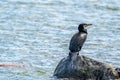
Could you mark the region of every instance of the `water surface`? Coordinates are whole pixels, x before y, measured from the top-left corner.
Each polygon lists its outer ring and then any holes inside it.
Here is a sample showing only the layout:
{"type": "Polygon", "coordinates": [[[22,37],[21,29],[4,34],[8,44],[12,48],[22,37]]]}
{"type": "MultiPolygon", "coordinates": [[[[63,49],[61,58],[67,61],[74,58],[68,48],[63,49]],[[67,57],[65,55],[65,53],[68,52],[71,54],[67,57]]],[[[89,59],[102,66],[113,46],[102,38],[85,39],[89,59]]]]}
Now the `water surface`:
{"type": "Polygon", "coordinates": [[[9,63],[13,62],[27,65],[25,67],[17,68],[19,67],[13,68],[15,67],[0,67],[0,80],[52,80],[50,79],[58,80],[51,77],[55,68],[58,63],[62,58],[67,56],[69,51],[68,49],[69,41],[72,36],[76,31],[77,33],[77,26],[81,23],[91,23],[94,25],[88,28],[88,36],[87,40],[84,45],[80,54],[85,55],[94,59],[106,62],[112,65],[117,67],[120,66],[120,46],[120,10],[120,1],[118,0],[84,0],[29,0],[0,0],[0,62],[5,62],[9,63]]]}

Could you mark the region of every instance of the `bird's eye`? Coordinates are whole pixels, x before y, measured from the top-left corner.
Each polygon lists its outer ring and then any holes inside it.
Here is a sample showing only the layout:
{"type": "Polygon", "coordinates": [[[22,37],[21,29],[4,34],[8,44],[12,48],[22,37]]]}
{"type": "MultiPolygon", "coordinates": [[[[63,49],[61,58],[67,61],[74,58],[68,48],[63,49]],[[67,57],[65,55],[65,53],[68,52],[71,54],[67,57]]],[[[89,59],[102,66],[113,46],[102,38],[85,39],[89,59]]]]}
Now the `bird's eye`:
{"type": "Polygon", "coordinates": [[[87,26],[87,25],[82,26],[84,27],[85,30],[87,26]]]}

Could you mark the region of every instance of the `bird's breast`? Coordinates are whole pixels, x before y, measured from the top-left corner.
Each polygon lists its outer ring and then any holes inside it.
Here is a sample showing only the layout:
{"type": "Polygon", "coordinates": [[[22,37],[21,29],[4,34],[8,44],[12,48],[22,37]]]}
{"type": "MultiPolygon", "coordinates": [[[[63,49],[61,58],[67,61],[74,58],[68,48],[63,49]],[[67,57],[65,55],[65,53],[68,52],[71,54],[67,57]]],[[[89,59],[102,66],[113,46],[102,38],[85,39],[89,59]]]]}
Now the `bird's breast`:
{"type": "Polygon", "coordinates": [[[88,35],[84,33],[83,33],[79,36],[83,39],[88,35]]]}

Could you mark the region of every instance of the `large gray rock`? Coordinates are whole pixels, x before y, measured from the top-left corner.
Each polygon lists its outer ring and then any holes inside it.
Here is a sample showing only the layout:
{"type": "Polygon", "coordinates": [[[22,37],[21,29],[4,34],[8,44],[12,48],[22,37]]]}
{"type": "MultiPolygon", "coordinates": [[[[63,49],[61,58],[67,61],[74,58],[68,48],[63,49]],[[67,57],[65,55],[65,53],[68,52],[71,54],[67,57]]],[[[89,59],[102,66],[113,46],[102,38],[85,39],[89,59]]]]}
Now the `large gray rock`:
{"type": "Polygon", "coordinates": [[[116,79],[120,80],[120,79],[117,79],[120,77],[118,73],[115,68],[109,65],[110,64],[103,63],[87,57],[85,56],[79,55],[81,56],[77,56],[72,59],[68,56],[68,57],[62,59],[57,66],[54,72],[54,76],[56,76],[58,78],[68,78],[74,80],[112,80],[116,79]]]}

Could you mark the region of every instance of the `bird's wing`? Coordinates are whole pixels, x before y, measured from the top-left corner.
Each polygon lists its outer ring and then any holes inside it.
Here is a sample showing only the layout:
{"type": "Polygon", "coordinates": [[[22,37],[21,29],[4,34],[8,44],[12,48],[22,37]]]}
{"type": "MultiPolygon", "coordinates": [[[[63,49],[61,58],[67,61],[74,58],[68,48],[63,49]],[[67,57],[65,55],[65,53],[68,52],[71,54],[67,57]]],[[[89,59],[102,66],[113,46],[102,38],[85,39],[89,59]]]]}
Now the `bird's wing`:
{"type": "Polygon", "coordinates": [[[78,33],[77,33],[75,34],[74,34],[70,41],[69,50],[74,51],[79,51],[83,45],[86,39],[87,35],[86,34],[82,34],[82,35],[78,33]]]}

